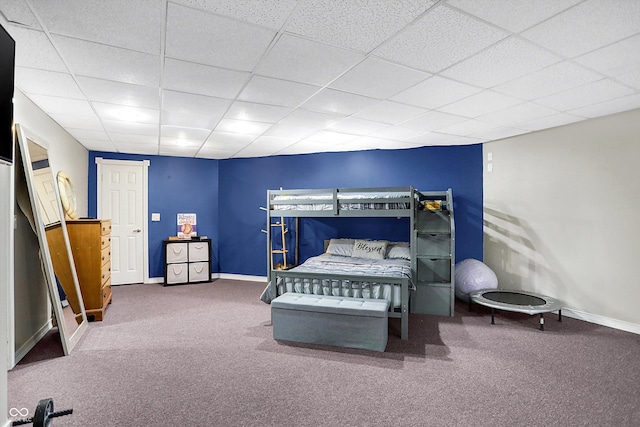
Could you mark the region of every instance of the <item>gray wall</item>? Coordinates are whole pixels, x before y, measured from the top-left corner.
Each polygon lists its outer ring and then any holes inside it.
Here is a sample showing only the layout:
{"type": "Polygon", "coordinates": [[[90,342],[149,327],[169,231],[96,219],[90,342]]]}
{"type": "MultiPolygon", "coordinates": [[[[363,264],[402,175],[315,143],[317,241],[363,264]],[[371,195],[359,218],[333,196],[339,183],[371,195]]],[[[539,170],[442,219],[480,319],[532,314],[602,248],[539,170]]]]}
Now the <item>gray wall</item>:
{"type": "Polygon", "coordinates": [[[485,144],[483,148],[484,164],[484,261],[496,272],[501,288],[523,289],[561,298],[576,317],[640,332],[640,288],[637,284],[640,247],[640,228],[638,220],[640,209],[640,109],[485,144]],[[490,152],[493,160],[487,161],[490,152]]]}

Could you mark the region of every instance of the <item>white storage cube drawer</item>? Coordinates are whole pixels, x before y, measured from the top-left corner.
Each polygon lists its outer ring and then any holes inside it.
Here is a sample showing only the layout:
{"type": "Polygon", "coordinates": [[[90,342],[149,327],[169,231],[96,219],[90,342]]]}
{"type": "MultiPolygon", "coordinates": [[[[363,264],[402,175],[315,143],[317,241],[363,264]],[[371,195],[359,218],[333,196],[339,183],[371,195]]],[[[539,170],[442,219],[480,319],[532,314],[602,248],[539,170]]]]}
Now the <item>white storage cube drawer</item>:
{"type": "Polygon", "coordinates": [[[210,280],[209,263],[207,262],[199,262],[195,263],[189,263],[189,282],[195,282],[208,281],[210,280]]]}
{"type": "Polygon", "coordinates": [[[200,262],[209,260],[209,243],[202,241],[204,242],[190,242],[188,249],[189,262],[200,262]]]}
{"type": "Polygon", "coordinates": [[[188,260],[188,244],[184,242],[175,242],[177,243],[172,243],[166,246],[166,261],[168,264],[179,263],[186,263],[188,260]]]}
{"type": "Polygon", "coordinates": [[[189,264],[185,263],[178,264],[171,264],[167,265],[166,270],[166,283],[169,284],[184,283],[188,282],[189,264]]]}
{"type": "Polygon", "coordinates": [[[184,284],[200,282],[207,282],[211,280],[211,239],[202,239],[195,241],[188,241],[164,240],[165,266],[164,285],[184,284]]]}

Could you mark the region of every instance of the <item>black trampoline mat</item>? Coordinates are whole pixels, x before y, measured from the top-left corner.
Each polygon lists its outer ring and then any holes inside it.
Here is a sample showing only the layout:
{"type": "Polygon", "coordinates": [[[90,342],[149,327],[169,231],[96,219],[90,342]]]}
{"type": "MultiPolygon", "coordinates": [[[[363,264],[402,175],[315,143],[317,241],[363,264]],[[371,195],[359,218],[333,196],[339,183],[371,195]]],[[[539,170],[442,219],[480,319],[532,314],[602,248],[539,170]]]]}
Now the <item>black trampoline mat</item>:
{"type": "Polygon", "coordinates": [[[508,304],[522,306],[544,306],[547,302],[545,299],[526,294],[506,291],[489,291],[482,294],[484,298],[495,302],[508,304]]]}

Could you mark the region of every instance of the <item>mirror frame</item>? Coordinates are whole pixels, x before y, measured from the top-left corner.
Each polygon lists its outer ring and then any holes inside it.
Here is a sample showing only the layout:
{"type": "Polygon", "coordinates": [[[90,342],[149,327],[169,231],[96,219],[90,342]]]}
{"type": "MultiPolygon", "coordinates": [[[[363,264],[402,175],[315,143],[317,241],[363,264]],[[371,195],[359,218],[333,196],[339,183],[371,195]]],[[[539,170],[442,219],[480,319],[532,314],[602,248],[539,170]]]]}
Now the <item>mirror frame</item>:
{"type": "MultiPolygon", "coordinates": [[[[43,148],[48,149],[42,143],[38,143],[38,138],[19,124],[15,124],[15,130],[21,155],[23,168],[27,185],[36,234],[39,242],[41,263],[44,278],[47,285],[64,353],[67,356],[75,346],[88,327],[88,322],[70,244],[65,221],[65,214],[62,209],[58,185],[53,185],[56,198],[62,233],[67,252],[74,285],[78,298],[82,319],[76,330],[72,332],[68,331],[64,320],[63,309],[58,291],[51,255],[46,237],[44,224],[38,204],[38,198],[34,180],[34,174],[28,145],[29,141],[43,148]]],[[[52,177],[52,182],[56,183],[56,179],[50,166],[52,177]]]]}

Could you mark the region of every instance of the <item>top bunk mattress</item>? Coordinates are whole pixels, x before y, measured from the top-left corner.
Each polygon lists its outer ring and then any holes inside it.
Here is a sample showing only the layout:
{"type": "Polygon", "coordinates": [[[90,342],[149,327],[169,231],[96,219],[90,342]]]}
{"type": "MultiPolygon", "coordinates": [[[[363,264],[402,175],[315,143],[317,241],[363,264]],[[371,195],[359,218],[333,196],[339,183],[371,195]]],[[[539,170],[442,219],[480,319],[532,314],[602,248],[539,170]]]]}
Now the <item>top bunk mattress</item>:
{"type": "Polygon", "coordinates": [[[283,191],[270,192],[269,201],[270,210],[275,211],[337,211],[378,210],[399,210],[410,209],[412,193],[410,190],[404,191],[363,191],[359,192],[345,191],[314,191],[306,194],[301,190],[295,190],[290,193],[283,191]]]}

